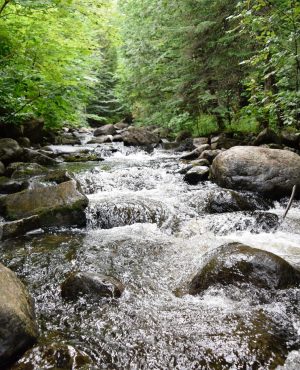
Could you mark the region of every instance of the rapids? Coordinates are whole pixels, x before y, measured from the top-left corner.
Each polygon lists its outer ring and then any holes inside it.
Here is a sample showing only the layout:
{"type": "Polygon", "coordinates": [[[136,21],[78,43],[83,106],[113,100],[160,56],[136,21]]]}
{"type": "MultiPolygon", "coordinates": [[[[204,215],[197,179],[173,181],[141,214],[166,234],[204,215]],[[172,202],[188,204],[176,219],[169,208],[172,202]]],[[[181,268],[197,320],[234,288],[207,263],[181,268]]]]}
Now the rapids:
{"type": "MultiPolygon", "coordinates": [[[[176,296],[175,291],[197,271],[204,253],[230,241],[236,241],[275,253],[300,269],[300,203],[295,202],[285,222],[273,233],[258,229],[253,233],[253,216],[239,212],[224,214],[209,215],[204,211],[208,193],[218,186],[208,182],[193,186],[186,184],[177,172],[180,167],[178,154],[157,149],[152,153],[115,144],[96,148],[106,161],[79,165],[61,164],[74,172],[89,200],[86,229],[66,229],[38,230],[20,238],[3,242],[0,246],[1,260],[26,283],[35,300],[37,316],[41,334],[40,344],[62,343],[67,344],[85,353],[90,359],[90,364],[73,366],[69,369],[270,369],[299,370],[300,356],[299,348],[300,340],[300,289],[279,290],[272,298],[269,291],[239,290],[233,287],[211,288],[200,296],[176,296]],[[60,293],[60,285],[67,273],[76,270],[97,272],[117,277],[125,284],[126,290],[119,300],[90,301],[84,298],[75,303],[63,302],[60,293]],[[285,365],[274,358],[272,342],[283,333],[287,333],[289,354],[285,365]]],[[[20,360],[20,364],[31,363],[30,370],[47,369],[45,360],[38,351],[20,360]]],[[[284,213],[285,200],[270,211],[280,216],[284,213]]]]}

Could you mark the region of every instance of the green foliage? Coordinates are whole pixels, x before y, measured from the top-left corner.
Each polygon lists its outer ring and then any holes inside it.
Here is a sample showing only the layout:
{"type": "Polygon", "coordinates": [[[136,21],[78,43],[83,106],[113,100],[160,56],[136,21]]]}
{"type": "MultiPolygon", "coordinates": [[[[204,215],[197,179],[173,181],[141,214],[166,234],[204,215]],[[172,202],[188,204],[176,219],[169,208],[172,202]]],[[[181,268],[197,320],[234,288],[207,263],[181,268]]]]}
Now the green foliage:
{"type": "Polygon", "coordinates": [[[249,65],[250,71],[245,81],[245,85],[249,95],[249,110],[256,115],[263,125],[276,124],[280,127],[284,125],[300,125],[300,90],[300,3],[296,0],[253,0],[251,1],[241,1],[238,6],[238,11],[235,18],[239,20],[239,32],[254,40],[257,45],[255,52],[244,64],[249,65]]]}
{"type": "Polygon", "coordinates": [[[18,122],[32,116],[44,118],[47,125],[53,127],[67,123],[72,124],[83,123],[86,106],[93,93],[93,89],[98,82],[98,77],[101,66],[101,46],[99,42],[105,30],[102,24],[102,20],[105,16],[104,11],[104,1],[68,0],[28,1],[5,1],[0,9],[0,61],[1,65],[0,78],[0,120],[6,122],[18,122]]]}

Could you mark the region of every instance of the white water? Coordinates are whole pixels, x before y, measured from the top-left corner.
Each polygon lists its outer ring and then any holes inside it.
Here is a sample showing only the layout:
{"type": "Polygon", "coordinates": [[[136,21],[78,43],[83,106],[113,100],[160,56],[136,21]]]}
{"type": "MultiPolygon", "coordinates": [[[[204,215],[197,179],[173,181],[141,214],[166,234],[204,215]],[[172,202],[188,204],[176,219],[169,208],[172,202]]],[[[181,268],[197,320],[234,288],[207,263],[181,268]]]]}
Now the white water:
{"type": "MultiPolygon", "coordinates": [[[[219,215],[207,215],[204,210],[208,194],[218,188],[214,184],[208,183],[190,186],[183,182],[183,176],[175,173],[180,166],[176,155],[161,151],[150,154],[131,148],[125,149],[118,145],[119,151],[111,155],[91,170],[78,173],[77,177],[90,200],[87,230],[28,237],[25,241],[4,245],[4,257],[32,287],[37,304],[38,315],[45,341],[55,340],[73,345],[89,355],[93,363],[90,369],[272,369],[272,353],[267,355],[260,340],[267,333],[267,348],[284,331],[289,342],[290,354],[283,370],[298,368],[299,356],[293,349],[299,348],[300,330],[299,304],[300,289],[291,289],[273,294],[267,291],[259,291],[249,287],[242,291],[234,287],[212,287],[200,296],[175,297],[174,291],[193,276],[201,264],[203,253],[229,242],[236,241],[280,255],[289,262],[300,267],[300,203],[295,203],[286,220],[275,233],[249,232],[255,225],[253,216],[237,212],[219,215]],[[94,271],[118,277],[126,286],[125,293],[117,303],[103,302],[90,304],[83,299],[75,304],[65,304],[60,297],[59,285],[66,272],[74,269],[94,271]],[[248,218],[250,226],[236,230],[236,225],[248,218]]],[[[284,205],[277,204],[273,212],[281,216],[284,211],[284,205]]],[[[34,370],[39,369],[42,360],[37,357],[34,370]]]]}

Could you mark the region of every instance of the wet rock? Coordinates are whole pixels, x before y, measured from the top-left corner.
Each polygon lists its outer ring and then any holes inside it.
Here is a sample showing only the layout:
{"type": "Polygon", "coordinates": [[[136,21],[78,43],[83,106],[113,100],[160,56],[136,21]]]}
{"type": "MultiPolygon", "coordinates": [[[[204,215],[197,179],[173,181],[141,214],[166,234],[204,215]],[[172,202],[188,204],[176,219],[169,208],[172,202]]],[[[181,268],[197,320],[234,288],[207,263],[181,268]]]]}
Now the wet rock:
{"type": "Polygon", "coordinates": [[[21,354],[35,343],[38,335],[37,324],[36,326],[33,302],[25,287],[13,272],[1,264],[0,265],[0,350],[0,362],[1,366],[4,366],[15,360],[17,356],[21,354]]]}
{"type": "Polygon", "coordinates": [[[4,163],[5,164],[12,162],[12,161],[17,159],[22,155],[23,151],[23,150],[20,146],[17,141],[14,140],[9,138],[3,138],[5,139],[0,139],[0,161],[4,163]]]}
{"type": "Polygon", "coordinates": [[[40,222],[39,217],[35,215],[30,217],[14,221],[9,222],[5,222],[0,225],[0,240],[4,240],[20,236],[25,234],[30,231],[37,229],[40,227],[40,222]]]}
{"type": "Polygon", "coordinates": [[[25,148],[24,151],[23,156],[23,160],[26,162],[36,163],[42,165],[55,165],[58,163],[53,158],[49,157],[48,156],[37,151],[31,149],[25,148]]]}
{"type": "Polygon", "coordinates": [[[26,178],[30,178],[34,176],[42,175],[47,174],[49,170],[43,166],[40,165],[36,163],[25,163],[19,162],[21,163],[14,163],[10,165],[7,169],[9,173],[13,170],[11,174],[12,179],[26,178]]]}
{"type": "Polygon", "coordinates": [[[91,202],[88,209],[89,217],[88,217],[91,221],[90,226],[103,229],[107,229],[139,223],[154,223],[161,227],[167,220],[173,221],[169,211],[162,202],[157,201],[141,197],[129,197],[123,196],[121,197],[114,197],[106,199],[98,200],[95,203],[91,202]]]}
{"type": "Polygon", "coordinates": [[[205,166],[197,166],[195,167],[194,167],[187,172],[184,177],[184,181],[191,185],[196,185],[201,181],[205,181],[208,179],[209,175],[209,168],[205,166]]]}
{"type": "Polygon", "coordinates": [[[38,214],[40,226],[65,226],[74,225],[83,226],[86,222],[84,211],[88,203],[88,199],[78,190],[78,186],[76,180],[72,180],[56,185],[52,185],[45,187],[39,187],[12,194],[7,195],[0,198],[0,208],[7,220],[12,221],[29,217],[38,214]]]}
{"type": "Polygon", "coordinates": [[[70,345],[61,343],[52,343],[54,344],[39,346],[34,348],[26,352],[24,356],[15,364],[11,368],[10,370],[23,370],[46,369],[56,369],[71,370],[88,369],[92,365],[92,361],[90,357],[85,353],[77,349],[70,345]]]}
{"type": "Polygon", "coordinates": [[[116,133],[116,129],[113,124],[109,124],[105,125],[96,129],[94,132],[94,136],[98,136],[115,135],[116,133]]]}
{"type": "Polygon", "coordinates": [[[134,127],[130,127],[129,129],[121,133],[125,146],[147,146],[155,144],[156,146],[159,142],[160,140],[159,136],[154,134],[146,128],[134,127]]]}
{"type": "Polygon", "coordinates": [[[187,160],[193,160],[198,158],[204,151],[209,149],[211,145],[205,144],[198,147],[191,152],[184,155],[180,157],[180,159],[187,160]]]}
{"type": "Polygon", "coordinates": [[[4,164],[0,161],[0,176],[3,176],[5,173],[5,168],[4,164]]]}
{"type": "Polygon", "coordinates": [[[92,138],[88,143],[89,144],[96,144],[111,143],[113,139],[113,136],[111,135],[107,135],[103,136],[100,136],[92,138]]]}
{"type": "Polygon", "coordinates": [[[210,287],[217,284],[243,286],[243,284],[250,284],[258,288],[273,289],[283,289],[296,286],[300,283],[300,272],[298,271],[282,258],[272,253],[237,243],[232,243],[218,248],[212,252],[209,252],[204,258],[204,262],[200,270],[188,285],[188,294],[195,295],[201,293],[210,287]]]}
{"type": "Polygon", "coordinates": [[[28,182],[26,181],[20,181],[14,180],[4,176],[0,177],[0,194],[9,194],[13,193],[26,189],[28,186],[28,182]]]}
{"type": "Polygon", "coordinates": [[[254,145],[270,144],[271,143],[280,144],[281,142],[280,137],[271,129],[270,128],[266,128],[261,132],[259,134],[255,140],[254,143],[254,145]]]}
{"type": "Polygon", "coordinates": [[[251,193],[239,193],[235,191],[231,190],[223,190],[219,191],[215,191],[209,194],[208,199],[207,205],[205,211],[209,213],[220,213],[242,211],[269,210],[272,206],[272,202],[265,199],[255,194],[251,193]]]}
{"type": "Polygon", "coordinates": [[[75,273],[71,273],[67,278],[61,285],[61,293],[63,298],[68,299],[74,300],[78,299],[82,295],[87,295],[93,298],[118,298],[123,294],[124,288],[123,284],[117,279],[113,277],[108,276],[91,272],[79,272],[75,273]]]}
{"type": "Polygon", "coordinates": [[[221,153],[224,151],[222,150],[217,149],[215,150],[207,150],[203,151],[199,158],[201,159],[205,159],[209,161],[209,163],[212,163],[215,158],[221,153]]]}
{"type": "Polygon", "coordinates": [[[293,186],[297,184],[298,190],[297,196],[300,196],[300,156],[294,153],[287,151],[257,147],[235,147],[218,155],[213,162],[211,170],[213,180],[221,187],[238,190],[246,190],[256,192],[264,195],[270,198],[280,198],[291,194],[293,186]]]}

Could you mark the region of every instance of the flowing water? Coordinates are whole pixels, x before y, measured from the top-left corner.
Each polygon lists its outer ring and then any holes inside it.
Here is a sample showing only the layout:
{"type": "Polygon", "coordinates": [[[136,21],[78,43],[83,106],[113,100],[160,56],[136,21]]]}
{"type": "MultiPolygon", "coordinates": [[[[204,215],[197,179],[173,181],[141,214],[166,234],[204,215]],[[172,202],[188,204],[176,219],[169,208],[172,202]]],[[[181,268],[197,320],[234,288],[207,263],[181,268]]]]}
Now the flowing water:
{"type": "MultiPolygon", "coordinates": [[[[224,214],[210,215],[205,212],[207,195],[218,188],[209,182],[193,186],[187,185],[178,171],[180,164],[177,153],[156,150],[150,154],[139,149],[125,148],[120,144],[103,146],[99,150],[106,161],[81,165],[63,164],[73,171],[90,201],[87,211],[88,224],[86,229],[74,229],[38,230],[21,238],[4,242],[0,246],[2,262],[16,272],[27,285],[35,300],[37,316],[41,334],[39,346],[21,359],[19,368],[28,370],[53,369],[41,348],[50,344],[65,344],[81,353],[86,361],[76,361],[67,369],[271,369],[275,368],[289,370],[300,369],[300,307],[300,289],[288,289],[276,293],[247,287],[243,290],[232,287],[211,287],[203,295],[178,297],[174,292],[198,270],[204,253],[228,242],[237,241],[275,253],[300,268],[300,203],[295,203],[286,220],[274,233],[266,232],[257,225],[253,215],[239,212],[224,214]],[[97,272],[117,277],[125,284],[126,290],[119,300],[92,301],[84,297],[73,303],[63,301],[60,294],[60,285],[68,273],[76,270],[97,272]]],[[[284,211],[284,203],[275,205],[274,212],[281,216],[284,211]]]]}

